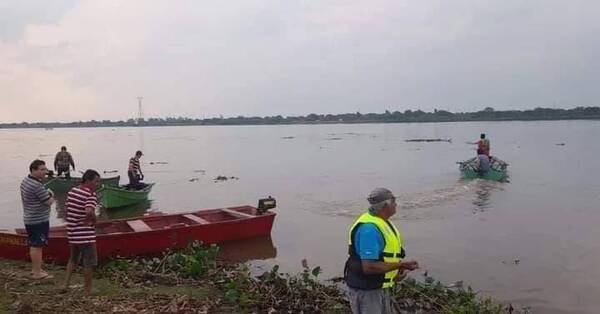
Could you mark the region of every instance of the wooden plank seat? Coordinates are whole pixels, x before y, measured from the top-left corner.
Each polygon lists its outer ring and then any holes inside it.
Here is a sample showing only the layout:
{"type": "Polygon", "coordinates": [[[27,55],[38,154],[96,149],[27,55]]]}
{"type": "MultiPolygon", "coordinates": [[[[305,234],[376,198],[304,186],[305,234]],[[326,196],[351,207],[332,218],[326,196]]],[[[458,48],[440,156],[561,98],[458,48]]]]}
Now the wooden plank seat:
{"type": "Polygon", "coordinates": [[[195,222],[199,224],[210,224],[210,222],[204,219],[193,214],[186,214],[182,216],[184,217],[195,222]]]}
{"type": "Polygon", "coordinates": [[[127,223],[135,232],[151,231],[152,230],[150,226],[149,226],[142,220],[138,220],[128,220],[127,223]]]}
{"type": "Polygon", "coordinates": [[[173,228],[184,227],[188,226],[187,224],[183,223],[174,223],[176,224],[172,224],[164,227],[165,228],[173,228]]]}
{"type": "Polygon", "coordinates": [[[256,216],[245,213],[244,213],[230,209],[221,209],[221,211],[225,212],[235,217],[240,218],[255,218],[256,216]]]}

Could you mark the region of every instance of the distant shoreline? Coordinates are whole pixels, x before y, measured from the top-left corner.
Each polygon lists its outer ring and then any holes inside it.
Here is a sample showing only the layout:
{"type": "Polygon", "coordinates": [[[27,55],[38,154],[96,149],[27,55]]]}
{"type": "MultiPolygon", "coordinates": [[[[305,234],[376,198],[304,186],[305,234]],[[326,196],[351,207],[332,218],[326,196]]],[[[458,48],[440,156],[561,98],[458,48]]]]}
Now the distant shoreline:
{"type": "Polygon", "coordinates": [[[96,120],[72,122],[42,122],[0,123],[0,129],[34,129],[39,128],[52,129],[56,128],[137,127],[179,126],[236,126],[259,125],[312,125],[335,124],[416,123],[457,122],[527,121],[591,120],[600,120],[600,107],[580,107],[569,109],[536,108],[532,110],[523,110],[497,111],[489,107],[481,111],[454,113],[442,110],[436,110],[429,112],[407,110],[403,112],[398,111],[381,113],[367,113],[363,114],[359,112],[340,114],[311,114],[304,116],[286,116],[246,117],[242,116],[225,118],[194,119],[181,117],[175,118],[152,118],[140,120],[129,119],[125,121],[96,120]]]}

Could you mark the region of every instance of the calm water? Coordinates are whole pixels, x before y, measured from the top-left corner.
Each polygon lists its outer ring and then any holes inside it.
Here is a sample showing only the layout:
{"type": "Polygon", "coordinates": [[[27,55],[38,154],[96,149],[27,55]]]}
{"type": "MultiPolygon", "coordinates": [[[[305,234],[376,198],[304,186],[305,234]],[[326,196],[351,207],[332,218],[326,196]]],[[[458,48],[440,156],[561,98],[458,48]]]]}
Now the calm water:
{"type": "MultiPolygon", "coordinates": [[[[246,255],[263,261],[257,264],[266,267],[278,263],[287,271],[298,271],[303,257],[314,265],[321,265],[328,277],[341,275],[345,259],[348,227],[366,205],[365,197],[373,187],[388,187],[400,195],[400,209],[394,219],[403,232],[408,255],[416,259],[429,274],[447,283],[461,280],[486,294],[518,304],[531,306],[536,313],[594,313],[599,305],[600,285],[600,182],[600,166],[594,156],[600,153],[600,121],[556,122],[521,122],[292,126],[191,127],[155,128],[20,130],[0,130],[2,175],[0,179],[0,229],[11,229],[22,226],[18,186],[33,158],[41,158],[51,163],[54,153],[65,144],[74,156],[78,169],[93,168],[101,172],[115,170],[124,176],[128,159],[137,148],[145,152],[142,165],[147,181],[157,182],[147,209],[169,212],[256,203],[258,198],[272,195],[278,199],[277,217],[271,238],[229,245],[229,255],[246,255]],[[456,163],[474,156],[474,147],[464,142],[476,140],[482,130],[491,138],[492,154],[510,163],[510,182],[460,181],[456,163]],[[406,139],[425,137],[452,138],[452,143],[406,143],[406,139]],[[234,176],[240,179],[216,183],[212,179],[219,175],[234,176]]],[[[103,212],[105,218],[144,213],[145,208],[134,208],[124,212],[103,212]]],[[[52,224],[62,223],[54,211],[52,224]]],[[[423,271],[413,273],[418,279],[423,271]]]]}

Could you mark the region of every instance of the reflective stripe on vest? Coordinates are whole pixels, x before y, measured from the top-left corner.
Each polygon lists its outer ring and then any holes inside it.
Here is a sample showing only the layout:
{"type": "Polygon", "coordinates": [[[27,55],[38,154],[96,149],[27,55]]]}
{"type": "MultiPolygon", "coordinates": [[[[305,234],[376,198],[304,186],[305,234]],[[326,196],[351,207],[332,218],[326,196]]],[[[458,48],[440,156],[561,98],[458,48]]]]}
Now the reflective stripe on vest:
{"type": "MultiPolygon", "coordinates": [[[[389,220],[387,221],[379,217],[372,215],[368,212],[361,215],[353,225],[350,230],[349,239],[349,244],[350,254],[355,254],[353,242],[354,229],[359,225],[369,223],[374,224],[383,236],[385,244],[383,251],[380,255],[380,259],[378,260],[388,263],[396,263],[400,262],[403,256],[402,251],[402,241],[400,233],[396,227],[389,220]]],[[[398,270],[394,270],[386,273],[383,282],[382,288],[388,288],[394,286],[395,282],[394,279],[398,273],[398,270]]]]}

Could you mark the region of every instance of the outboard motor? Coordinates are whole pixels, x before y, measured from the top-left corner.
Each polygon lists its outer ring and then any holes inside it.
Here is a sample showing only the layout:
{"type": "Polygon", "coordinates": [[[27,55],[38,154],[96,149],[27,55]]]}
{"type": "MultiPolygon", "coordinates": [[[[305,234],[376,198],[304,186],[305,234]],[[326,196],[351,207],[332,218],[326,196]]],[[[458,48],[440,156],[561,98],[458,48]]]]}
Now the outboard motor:
{"type": "Polygon", "coordinates": [[[267,198],[259,199],[257,208],[257,212],[259,215],[264,213],[267,211],[276,207],[276,200],[270,196],[267,198]]]}

